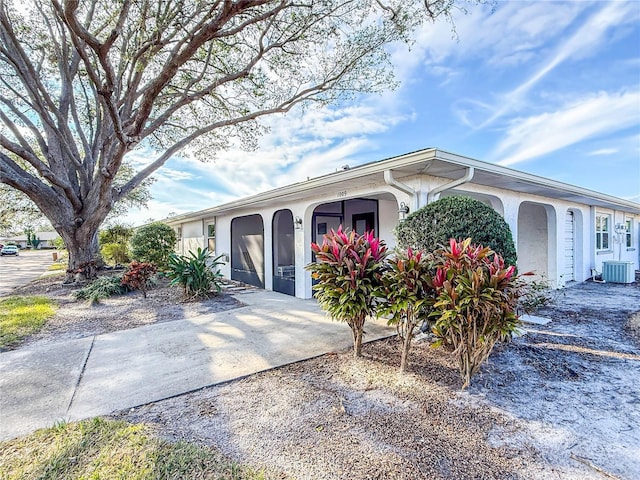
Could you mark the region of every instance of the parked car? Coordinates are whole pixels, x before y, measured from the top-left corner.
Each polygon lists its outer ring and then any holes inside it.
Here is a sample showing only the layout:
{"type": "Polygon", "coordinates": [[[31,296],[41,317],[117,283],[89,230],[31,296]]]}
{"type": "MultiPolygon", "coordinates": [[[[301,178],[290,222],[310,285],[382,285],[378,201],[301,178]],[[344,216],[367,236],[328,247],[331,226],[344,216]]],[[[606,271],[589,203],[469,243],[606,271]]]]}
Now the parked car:
{"type": "Polygon", "coordinates": [[[13,245],[4,245],[0,251],[0,255],[2,256],[9,255],[19,255],[19,249],[17,246],[13,245]]]}

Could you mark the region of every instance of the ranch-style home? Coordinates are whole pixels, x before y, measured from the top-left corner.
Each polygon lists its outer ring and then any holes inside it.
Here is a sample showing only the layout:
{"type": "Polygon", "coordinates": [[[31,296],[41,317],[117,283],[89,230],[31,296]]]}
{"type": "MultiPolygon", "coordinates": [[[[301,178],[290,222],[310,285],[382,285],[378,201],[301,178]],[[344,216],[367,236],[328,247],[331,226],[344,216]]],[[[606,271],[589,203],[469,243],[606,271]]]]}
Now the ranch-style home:
{"type": "Polygon", "coordinates": [[[178,252],[183,253],[205,246],[228,261],[221,269],[224,277],[302,298],[312,297],[312,279],[304,267],[312,261],[311,242],[321,242],[324,234],[342,224],[360,233],[372,229],[392,248],[396,245],[392,229],[410,213],[444,196],[463,195],[485,202],[501,214],[510,227],[516,245],[520,272],[534,271],[560,286],[589,279],[597,272],[604,274],[605,280],[626,283],[632,282],[639,265],[640,241],[640,204],[582,188],[431,148],[342,170],[203,210],[173,217],[164,220],[178,231],[178,252]]]}

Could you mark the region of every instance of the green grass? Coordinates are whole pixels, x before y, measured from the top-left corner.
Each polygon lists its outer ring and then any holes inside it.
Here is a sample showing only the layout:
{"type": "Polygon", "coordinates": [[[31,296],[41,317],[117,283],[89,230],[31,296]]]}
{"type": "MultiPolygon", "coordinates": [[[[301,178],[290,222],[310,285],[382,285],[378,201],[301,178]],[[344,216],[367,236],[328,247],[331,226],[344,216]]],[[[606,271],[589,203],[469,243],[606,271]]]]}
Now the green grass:
{"type": "Polygon", "coordinates": [[[184,442],[168,443],[153,436],[149,427],[143,424],[135,424],[97,418],[76,423],[61,424],[52,428],[40,430],[26,437],[0,443],[0,478],[4,480],[19,479],[125,479],[129,480],[166,479],[218,479],[222,480],[237,479],[257,480],[265,478],[264,474],[230,462],[213,450],[184,442]]]}
{"type": "Polygon", "coordinates": [[[49,271],[66,271],[69,265],[65,262],[56,262],[51,264],[48,268],[49,271]]]}
{"type": "Polygon", "coordinates": [[[0,300],[0,348],[5,348],[13,345],[29,335],[38,332],[44,325],[48,319],[54,315],[57,308],[53,302],[46,297],[36,296],[12,296],[0,300]]]}

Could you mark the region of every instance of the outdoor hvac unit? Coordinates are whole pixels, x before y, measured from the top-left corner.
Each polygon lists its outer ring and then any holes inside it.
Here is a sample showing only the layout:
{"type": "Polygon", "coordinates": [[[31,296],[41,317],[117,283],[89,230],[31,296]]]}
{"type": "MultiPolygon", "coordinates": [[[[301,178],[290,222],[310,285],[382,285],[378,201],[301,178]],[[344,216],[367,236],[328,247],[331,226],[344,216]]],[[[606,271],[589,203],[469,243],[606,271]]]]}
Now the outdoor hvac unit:
{"type": "Polygon", "coordinates": [[[635,271],[633,267],[633,262],[625,261],[603,261],[603,268],[602,277],[606,282],[617,283],[633,283],[635,279],[635,271]]]}

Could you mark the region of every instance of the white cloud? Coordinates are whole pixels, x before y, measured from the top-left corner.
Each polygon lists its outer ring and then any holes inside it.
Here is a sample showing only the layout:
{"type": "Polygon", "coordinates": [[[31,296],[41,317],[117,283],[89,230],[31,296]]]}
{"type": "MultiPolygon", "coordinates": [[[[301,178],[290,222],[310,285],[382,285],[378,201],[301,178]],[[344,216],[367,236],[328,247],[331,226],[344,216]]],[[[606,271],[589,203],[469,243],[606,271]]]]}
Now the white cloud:
{"type": "Polygon", "coordinates": [[[615,148],[603,148],[588,153],[587,155],[590,156],[606,156],[615,154],[619,152],[619,149],[615,148]]]}
{"type": "Polygon", "coordinates": [[[572,103],[557,111],[514,120],[509,127],[504,140],[499,143],[493,156],[502,158],[500,165],[511,165],[544,155],[592,137],[619,131],[638,125],[638,113],[640,105],[640,90],[615,94],[602,93],[572,103]]]}
{"type": "Polygon", "coordinates": [[[157,172],[154,176],[157,179],[164,178],[177,181],[190,180],[194,178],[193,174],[187,171],[181,170],[177,170],[166,167],[164,167],[157,172]]]}
{"type": "Polygon", "coordinates": [[[601,45],[606,42],[609,31],[617,28],[626,23],[636,21],[638,17],[638,9],[632,2],[607,2],[602,8],[592,15],[565,41],[558,46],[555,50],[539,67],[529,78],[514,89],[500,96],[495,112],[475,128],[481,129],[486,127],[502,116],[518,109],[530,90],[553,70],[568,59],[575,60],[589,56],[594,55],[601,45]]]}
{"type": "Polygon", "coordinates": [[[493,13],[490,5],[472,5],[468,7],[468,15],[459,10],[453,13],[454,33],[451,24],[441,20],[434,23],[425,23],[415,35],[415,42],[410,51],[400,44],[393,52],[392,58],[401,79],[409,77],[415,72],[417,66],[425,62],[429,71],[435,66],[464,59],[476,59],[496,67],[511,67],[531,60],[549,40],[564,34],[565,30],[579,14],[591,5],[587,2],[499,2],[493,13]]]}

